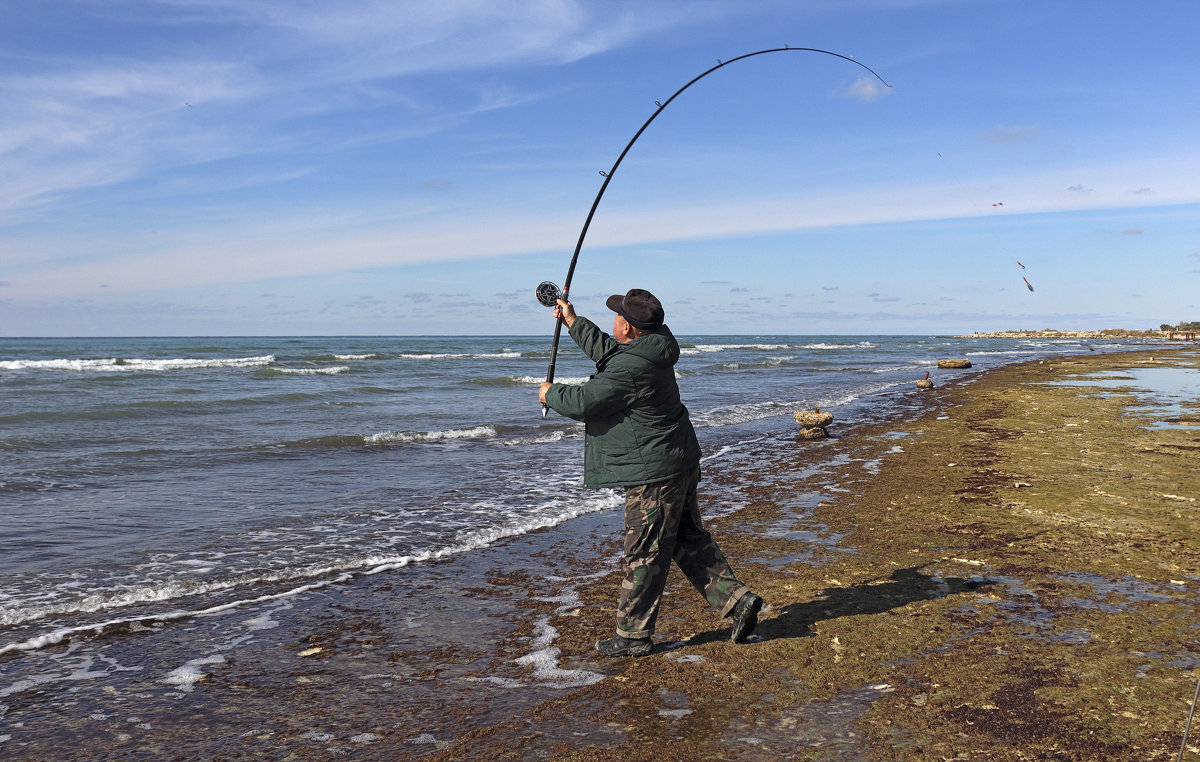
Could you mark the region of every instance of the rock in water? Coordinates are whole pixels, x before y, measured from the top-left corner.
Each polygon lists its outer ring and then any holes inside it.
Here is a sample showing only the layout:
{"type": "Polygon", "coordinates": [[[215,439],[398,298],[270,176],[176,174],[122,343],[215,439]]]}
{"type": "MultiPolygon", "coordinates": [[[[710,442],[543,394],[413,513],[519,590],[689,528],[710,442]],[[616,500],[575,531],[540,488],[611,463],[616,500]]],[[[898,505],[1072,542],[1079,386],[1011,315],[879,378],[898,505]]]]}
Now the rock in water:
{"type": "Polygon", "coordinates": [[[819,439],[827,436],[827,432],[825,428],[821,427],[811,427],[807,428],[802,428],[798,434],[798,438],[805,440],[819,439]]]}
{"type": "Polygon", "coordinates": [[[826,412],[822,413],[818,409],[811,411],[795,411],[794,415],[794,419],[802,428],[826,427],[833,422],[833,414],[826,412]]]}
{"type": "Polygon", "coordinates": [[[953,359],[942,359],[937,361],[938,368],[961,369],[970,368],[971,364],[969,360],[965,358],[955,358],[953,359]]]}

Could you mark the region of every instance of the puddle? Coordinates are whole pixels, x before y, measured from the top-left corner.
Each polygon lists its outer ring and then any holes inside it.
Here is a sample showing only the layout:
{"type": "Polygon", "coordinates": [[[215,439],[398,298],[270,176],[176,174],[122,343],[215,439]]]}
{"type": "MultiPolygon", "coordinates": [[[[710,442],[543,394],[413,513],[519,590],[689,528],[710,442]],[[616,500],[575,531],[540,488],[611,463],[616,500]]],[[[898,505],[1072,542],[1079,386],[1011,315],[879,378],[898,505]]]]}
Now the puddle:
{"type": "Polygon", "coordinates": [[[858,721],[877,699],[893,691],[893,686],[881,683],[865,686],[842,694],[827,701],[816,701],[788,709],[781,715],[757,718],[753,723],[739,721],[732,723],[721,740],[729,759],[778,759],[802,757],[807,760],[846,760],[867,758],[870,748],[865,735],[857,726],[858,721]]]}
{"type": "Polygon", "coordinates": [[[660,697],[663,703],[663,707],[658,711],[658,715],[661,716],[676,719],[692,714],[693,710],[690,706],[690,700],[688,694],[678,691],[660,689],[660,697]]]}
{"type": "Polygon", "coordinates": [[[1160,419],[1151,425],[1152,428],[1172,428],[1190,430],[1200,430],[1200,420],[1194,412],[1195,401],[1200,399],[1200,370],[1174,367],[1140,367],[1127,369],[1119,375],[1104,373],[1082,376],[1078,378],[1046,382],[1053,386],[1094,387],[1113,391],[1102,396],[1110,396],[1120,389],[1127,389],[1139,394],[1142,404],[1160,419]]]}
{"type": "Polygon", "coordinates": [[[1115,581],[1099,575],[1079,572],[1068,572],[1051,576],[1071,583],[1090,587],[1103,598],[1108,599],[1115,595],[1123,598],[1130,602],[1160,602],[1178,599],[1177,591],[1162,584],[1148,582],[1132,577],[1126,577],[1115,581]]]}

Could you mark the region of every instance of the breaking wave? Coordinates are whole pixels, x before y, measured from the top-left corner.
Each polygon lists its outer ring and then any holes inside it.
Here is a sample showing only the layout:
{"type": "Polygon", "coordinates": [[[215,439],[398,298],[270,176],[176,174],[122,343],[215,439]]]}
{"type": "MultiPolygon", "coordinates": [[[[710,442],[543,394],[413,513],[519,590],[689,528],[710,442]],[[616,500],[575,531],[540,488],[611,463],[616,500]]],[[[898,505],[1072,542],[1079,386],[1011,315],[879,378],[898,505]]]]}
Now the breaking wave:
{"type": "Polygon", "coordinates": [[[191,358],[157,359],[122,358],[31,360],[18,360],[0,361],[0,370],[40,370],[78,372],[155,372],[202,369],[262,367],[274,363],[276,359],[273,354],[255,357],[239,358],[191,358]]]}

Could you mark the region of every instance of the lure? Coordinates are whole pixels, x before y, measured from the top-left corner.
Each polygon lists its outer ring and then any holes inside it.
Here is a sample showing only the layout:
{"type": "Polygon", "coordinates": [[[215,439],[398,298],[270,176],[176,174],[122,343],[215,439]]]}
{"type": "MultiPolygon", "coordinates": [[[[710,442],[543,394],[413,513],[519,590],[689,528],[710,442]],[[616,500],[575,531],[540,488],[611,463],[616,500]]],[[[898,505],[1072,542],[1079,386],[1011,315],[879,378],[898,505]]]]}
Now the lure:
{"type": "MultiPolygon", "coordinates": [[[[537,287],[538,301],[547,306],[552,306],[558,298],[566,300],[581,249],[596,210],[613,176],[623,160],[634,144],[663,110],[677,97],[694,84],[715,71],[738,61],[761,55],[782,52],[810,52],[828,55],[845,60],[860,66],[889,88],[893,87],[871,68],[849,56],[826,50],[806,47],[785,47],[766,49],[745,54],[723,61],[718,59],[717,65],[711,67],[687,82],[664,101],[655,103],[657,108],[630,139],[609,170],[599,172],[604,179],[588,213],[577,241],[562,289],[549,282],[544,282],[537,287]]],[[[556,323],[546,381],[553,382],[557,355],[564,318],[559,316],[556,323]]],[[[543,404],[542,415],[546,416],[548,408],[543,404]]]]}

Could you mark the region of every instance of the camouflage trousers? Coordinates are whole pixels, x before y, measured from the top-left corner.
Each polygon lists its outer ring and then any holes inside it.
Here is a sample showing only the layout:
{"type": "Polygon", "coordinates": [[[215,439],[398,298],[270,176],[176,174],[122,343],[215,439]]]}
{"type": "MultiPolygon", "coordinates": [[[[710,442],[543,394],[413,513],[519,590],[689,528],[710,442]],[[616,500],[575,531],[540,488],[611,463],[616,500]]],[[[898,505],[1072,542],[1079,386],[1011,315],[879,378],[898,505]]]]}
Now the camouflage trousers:
{"type": "Polygon", "coordinates": [[[738,601],[748,590],[734,575],[720,548],[702,525],[697,499],[698,467],[677,478],[663,482],[626,488],[624,553],[622,563],[624,574],[617,611],[617,634],[627,638],[643,638],[653,635],[662,594],[672,560],[721,617],[728,616],[738,601]]]}

